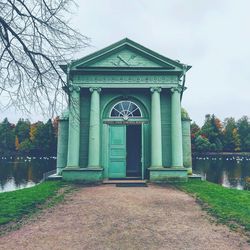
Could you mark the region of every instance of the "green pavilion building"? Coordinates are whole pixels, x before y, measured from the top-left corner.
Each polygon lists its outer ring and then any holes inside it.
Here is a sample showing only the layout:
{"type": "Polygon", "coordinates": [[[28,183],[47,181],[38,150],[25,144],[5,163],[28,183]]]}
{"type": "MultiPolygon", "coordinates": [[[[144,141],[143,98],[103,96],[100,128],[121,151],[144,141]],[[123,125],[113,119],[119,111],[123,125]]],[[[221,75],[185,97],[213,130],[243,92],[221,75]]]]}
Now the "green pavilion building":
{"type": "Polygon", "coordinates": [[[69,93],[69,107],[60,117],[59,122],[57,164],[57,174],[62,176],[63,180],[71,180],[91,182],[113,179],[133,178],[146,179],[153,182],[172,181],[185,181],[192,170],[190,131],[190,120],[187,114],[181,107],[182,92],[186,89],[184,85],[185,74],[192,67],[161,55],[135,42],[126,38],[120,41],[94,53],[80,59],[61,66],[67,77],[68,88],[64,90],[69,93]]]}

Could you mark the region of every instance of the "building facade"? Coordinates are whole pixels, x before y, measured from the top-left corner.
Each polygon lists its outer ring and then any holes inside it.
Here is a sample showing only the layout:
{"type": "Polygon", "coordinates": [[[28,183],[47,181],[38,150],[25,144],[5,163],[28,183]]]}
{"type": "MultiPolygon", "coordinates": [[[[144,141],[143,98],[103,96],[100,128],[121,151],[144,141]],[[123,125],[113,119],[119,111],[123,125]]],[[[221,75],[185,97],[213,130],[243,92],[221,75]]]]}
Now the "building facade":
{"type": "Polygon", "coordinates": [[[192,67],[182,64],[178,61],[172,60],[150,50],[126,38],[101,50],[83,58],[61,66],[67,76],[69,100],[69,107],[61,116],[59,120],[57,164],[57,172],[64,180],[95,181],[100,181],[104,179],[127,178],[139,178],[157,182],[166,181],[187,180],[187,176],[192,170],[190,131],[190,120],[187,114],[181,108],[181,98],[185,88],[183,79],[186,72],[192,67]]]}

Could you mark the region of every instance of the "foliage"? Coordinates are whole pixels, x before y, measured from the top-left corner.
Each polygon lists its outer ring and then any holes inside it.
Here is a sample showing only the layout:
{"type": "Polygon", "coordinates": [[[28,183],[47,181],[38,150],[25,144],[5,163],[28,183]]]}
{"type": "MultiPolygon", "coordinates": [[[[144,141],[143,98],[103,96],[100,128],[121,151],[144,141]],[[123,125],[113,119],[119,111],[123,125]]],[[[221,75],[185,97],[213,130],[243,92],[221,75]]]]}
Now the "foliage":
{"type": "Polygon", "coordinates": [[[250,125],[249,118],[247,116],[243,116],[242,118],[237,121],[237,128],[238,130],[241,143],[241,150],[244,151],[250,151],[250,125]]]}
{"type": "Polygon", "coordinates": [[[43,204],[47,199],[52,197],[56,195],[58,190],[62,187],[63,183],[58,181],[48,181],[35,186],[30,188],[9,192],[0,193],[0,225],[7,223],[11,221],[15,221],[19,219],[23,216],[33,212],[37,209],[38,205],[43,204]]]}
{"type": "Polygon", "coordinates": [[[1,124],[0,122],[0,153],[8,152],[11,151],[15,150],[15,125],[10,123],[9,122],[7,118],[5,118],[1,124]]]}
{"type": "Polygon", "coordinates": [[[20,152],[25,154],[26,155],[31,151],[32,147],[31,141],[28,139],[26,139],[20,143],[19,146],[19,150],[20,152]]]}
{"type": "Polygon", "coordinates": [[[196,147],[195,142],[196,139],[199,134],[200,128],[194,121],[192,124],[191,122],[191,129],[190,127],[191,131],[191,140],[192,150],[195,151],[196,151],[196,147]]]}
{"type": "Polygon", "coordinates": [[[202,137],[200,134],[197,138],[196,136],[195,143],[195,147],[196,151],[200,152],[209,151],[210,151],[211,145],[211,143],[209,141],[206,137],[202,137]]]}
{"type": "Polygon", "coordinates": [[[231,189],[226,188],[216,184],[205,181],[190,180],[186,183],[177,184],[178,187],[188,192],[193,194],[200,200],[205,203],[205,209],[209,211],[213,215],[217,217],[220,222],[229,224],[231,226],[242,226],[248,231],[250,231],[250,192],[241,190],[231,189]]]}
{"type": "Polygon", "coordinates": [[[182,106],[181,111],[181,118],[184,120],[190,120],[190,118],[188,113],[182,106]]]}
{"type": "Polygon", "coordinates": [[[5,154],[10,154],[17,153],[22,155],[45,156],[55,156],[57,148],[57,132],[58,128],[57,122],[52,122],[50,118],[45,124],[41,121],[31,124],[30,121],[21,119],[15,125],[8,122],[6,117],[0,125],[0,153],[5,154]]]}
{"type": "Polygon", "coordinates": [[[19,119],[16,125],[15,129],[15,133],[18,138],[19,143],[23,142],[27,138],[29,137],[30,123],[28,120],[20,119],[19,119]]]}
{"type": "Polygon", "coordinates": [[[205,116],[205,120],[203,125],[200,129],[197,124],[193,123],[191,125],[191,136],[192,150],[198,152],[218,152],[222,151],[231,152],[237,152],[241,151],[250,152],[250,123],[248,117],[244,116],[236,122],[234,118],[230,117],[225,119],[223,123],[213,114],[211,115],[209,114],[205,116]]]}
{"type": "Polygon", "coordinates": [[[236,122],[234,118],[230,117],[231,118],[226,118],[224,122],[224,132],[223,130],[224,138],[224,147],[225,151],[233,152],[234,151],[239,151],[240,149],[240,140],[237,129],[236,122]]]}

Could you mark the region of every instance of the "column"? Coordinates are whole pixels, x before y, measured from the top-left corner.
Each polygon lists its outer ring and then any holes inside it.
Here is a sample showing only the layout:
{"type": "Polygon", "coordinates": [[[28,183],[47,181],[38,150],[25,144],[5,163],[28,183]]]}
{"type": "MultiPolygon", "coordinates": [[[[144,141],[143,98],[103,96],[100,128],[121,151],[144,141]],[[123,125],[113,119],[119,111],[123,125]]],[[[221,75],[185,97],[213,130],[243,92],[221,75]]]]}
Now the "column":
{"type": "Polygon", "coordinates": [[[89,147],[88,162],[88,166],[89,168],[93,168],[100,167],[100,96],[101,88],[90,88],[91,95],[90,114],[89,135],[89,147]]]}
{"type": "Polygon", "coordinates": [[[79,86],[75,86],[71,84],[69,87],[70,94],[69,101],[70,101],[69,106],[69,129],[68,146],[68,150],[67,167],[79,167],[79,160],[80,140],[80,88],[79,86]]]}
{"type": "Polygon", "coordinates": [[[162,167],[162,143],[161,124],[161,109],[160,96],[161,88],[151,88],[152,95],[151,96],[151,167],[162,167]]]}
{"type": "Polygon", "coordinates": [[[172,150],[172,166],[175,167],[183,167],[183,158],[182,139],[182,135],[181,114],[181,107],[180,98],[181,88],[176,87],[178,88],[172,88],[171,90],[172,94],[171,99],[171,130],[172,150]]]}

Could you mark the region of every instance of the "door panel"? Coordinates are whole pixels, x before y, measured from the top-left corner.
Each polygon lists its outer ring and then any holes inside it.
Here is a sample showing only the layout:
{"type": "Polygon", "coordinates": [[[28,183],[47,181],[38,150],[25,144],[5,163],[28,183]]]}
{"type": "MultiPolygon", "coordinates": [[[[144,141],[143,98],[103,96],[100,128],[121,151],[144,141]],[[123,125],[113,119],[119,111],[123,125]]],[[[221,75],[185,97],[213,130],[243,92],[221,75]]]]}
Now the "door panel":
{"type": "Polygon", "coordinates": [[[110,125],[109,128],[109,161],[108,172],[109,178],[125,178],[126,176],[126,126],[124,125],[110,125]]]}

